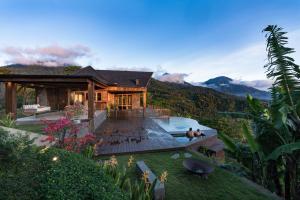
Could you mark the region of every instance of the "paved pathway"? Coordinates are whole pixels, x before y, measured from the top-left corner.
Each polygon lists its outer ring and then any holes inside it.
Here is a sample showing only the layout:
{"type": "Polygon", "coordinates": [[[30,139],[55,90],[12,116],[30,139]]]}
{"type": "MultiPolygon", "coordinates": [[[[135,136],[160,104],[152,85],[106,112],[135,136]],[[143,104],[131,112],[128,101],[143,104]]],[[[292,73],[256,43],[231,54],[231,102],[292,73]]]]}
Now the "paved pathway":
{"type": "Polygon", "coordinates": [[[10,134],[15,135],[16,135],[20,134],[26,136],[24,135],[28,135],[29,137],[29,139],[31,139],[35,138],[33,145],[34,144],[38,146],[46,146],[50,145],[49,142],[42,142],[41,140],[45,138],[46,136],[44,135],[31,132],[30,132],[23,130],[22,130],[11,128],[0,126],[0,128],[1,128],[9,132],[10,134]]]}

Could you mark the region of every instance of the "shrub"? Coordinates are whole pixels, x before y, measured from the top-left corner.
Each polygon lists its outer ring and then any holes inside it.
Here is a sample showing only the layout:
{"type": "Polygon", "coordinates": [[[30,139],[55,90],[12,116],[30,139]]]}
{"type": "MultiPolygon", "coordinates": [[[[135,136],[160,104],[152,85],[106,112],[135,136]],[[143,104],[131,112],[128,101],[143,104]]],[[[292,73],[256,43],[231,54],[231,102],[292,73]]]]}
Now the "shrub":
{"type": "Polygon", "coordinates": [[[42,173],[37,174],[38,179],[37,179],[40,184],[40,194],[42,194],[43,199],[97,199],[110,200],[127,199],[127,196],[117,187],[113,183],[111,178],[104,173],[100,166],[96,164],[93,160],[87,159],[81,155],[54,148],[51,148],[44,153],[39,154],[38,159],[40,163],[42,173]]]}
{"type": "Polygon", "coordinates": [[[0,149],[4,150],[0,162],[0,199],[85,199],[101,199],[105,200],[116,199],[128,199],[127,195],[123,192],[113,183],[112,178],[105,174],[100,166],[95,162],[80,155],[60,149],[51,147],[42,149],[30,145],[28,139],[8,135],[4,130],[0,131],[0,149]]]}
{"type": "Polygon", "coordinates": [[[29,140],[28,141],[28,137],[19,135],[16,136],[10,135],[2,129],[0,129],[0,187],[1,185],[0,194],[0,199],[38,199],[38,194],[35,189],[36,187],[35,177],[34,174],[37,173],[37,168],[39,164],[37,159],[36,148],[29,145],[33,142],[29,140]]]}
{"type": "Polygon", "coordinates": [[[16,125],[15,121],[12,117],[11,114],[8,114],[6,115],[0,119],[0,125],[11,128],[14,128],[16,125]]]}
{"type": "Polygon", "coordinates": [[[14,135],[8,134],[8,132],[0,128],[0,168],[4,169],[4,167],[10,168],[12,171],[12,166],[9,165],[11,164],[16,165],[19,163],[23,163],[26,158],[33,152],[31,152],[32,148],[30,146],[33,142],[33,140],[29,140],[28,136],[25,136],[16,134],[14,135]]]}

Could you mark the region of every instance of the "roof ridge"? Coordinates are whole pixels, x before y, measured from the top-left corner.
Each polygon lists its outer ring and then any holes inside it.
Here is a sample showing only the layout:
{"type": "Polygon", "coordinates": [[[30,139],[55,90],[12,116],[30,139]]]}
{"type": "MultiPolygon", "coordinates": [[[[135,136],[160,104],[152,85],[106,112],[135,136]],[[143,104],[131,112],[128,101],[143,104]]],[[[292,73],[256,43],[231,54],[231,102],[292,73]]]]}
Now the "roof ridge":
{"type": "Polygon", "coordinates": [[[106,84],[110,84],[110,82],[101,75],[99,74],[97,70],[96,70],[91,66],[87,66],[83,68],[82,68],[71,75],[89,75],[94,77],[98,79],[99,79],[99,81],[104,83],[106,84]]]}
{"type": "Polygon", "coordinates": [[[154,73],[150,71],[141,71],[127,70],[108,70],[110,69],[105,70],[101,70],[97,69],[96,71],[109,71],[124,72],[131,72],[146,73],[154,73]]]}

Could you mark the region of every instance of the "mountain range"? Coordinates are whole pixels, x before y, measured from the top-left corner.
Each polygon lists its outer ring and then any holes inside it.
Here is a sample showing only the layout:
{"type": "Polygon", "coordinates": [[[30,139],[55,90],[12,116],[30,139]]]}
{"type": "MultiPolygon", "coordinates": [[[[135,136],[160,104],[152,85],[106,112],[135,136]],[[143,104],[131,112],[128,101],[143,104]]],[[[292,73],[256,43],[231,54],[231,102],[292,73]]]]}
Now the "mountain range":
{"type": "Polygon", "coordinates": [[[202,83],[195,83],[194,85],[211,88],[220,92],[237,96],[245,97],[249,94],[255,98],[263,100],[270,100],[270,93],[266,91],[260,90],[253,87],[248,86],[240,84],[237,84],[232,81],[234,80],[230,78],[225,76],[218,76],[220,77],[213,78],[206,81],[202,83]]]}

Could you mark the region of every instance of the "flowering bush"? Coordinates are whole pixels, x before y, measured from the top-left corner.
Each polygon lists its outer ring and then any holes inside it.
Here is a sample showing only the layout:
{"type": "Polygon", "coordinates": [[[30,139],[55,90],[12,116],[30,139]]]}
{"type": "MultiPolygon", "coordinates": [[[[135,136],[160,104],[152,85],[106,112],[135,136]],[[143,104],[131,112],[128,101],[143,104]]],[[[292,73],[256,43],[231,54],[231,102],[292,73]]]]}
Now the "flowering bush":
{"type": "MultiPolygon", "coordinates": [[[[44,142],[51,142],[49,143],[55,142],[58,147],[63,148],[68,151],[70,151],[79,153],[85,151],[85,149],[92,146],[95,142],[96,138],[94,135],[90,133],[86,134],[82,137],[78,137],[78,134],[80,129],[80,125],[75,125],[69,118],[65,118],[63,117],[56,121],[52,122],[44,120],[45,127],[44,130],[47,135],[47,137],[41,141],[44,142]]],[[[87,154],[91,155],[91,152],[87,154]]]]}
{"type": "MultiPolygon", "coordinates": [[[[123,165],[123,170],[120,170],[118,161],[116,157],[112,155],[110,159],[103,162],[102,167],[103,168],[105,173],[111,176],[115,181],[115,185],[119,186],[122,189],[128,192],[130,199],[133,200],[139,199],[142,200],[152,200],[153,198],[153,194],[155,185],[158,180],[157,179],[152,183],[149,182],[149,172],[147,171],[144,172],[141,177],[141,181],[135,180],[134,184],[130,179],[128,171],[132,167],[134,163],[134,159],[133,156],[130,156],[127,163],[127,169],[125,165],[124,167],[123,165]]],[[[165,171],[159,176],[159,181],[163,183],[167,181],[167,177],[168,175],[167,171],[165,171]]]]}
{"type": "Polygon", "coordinates": [[[83,105],[79,102],[76,102],[72,105],[66,106],[65,109],[66,117],[71,118],[77,117],[84,114],[86,110],[85,106],[83,105]]]}

